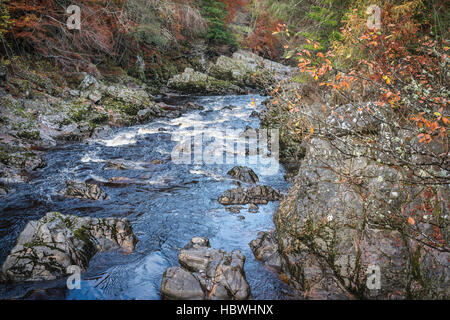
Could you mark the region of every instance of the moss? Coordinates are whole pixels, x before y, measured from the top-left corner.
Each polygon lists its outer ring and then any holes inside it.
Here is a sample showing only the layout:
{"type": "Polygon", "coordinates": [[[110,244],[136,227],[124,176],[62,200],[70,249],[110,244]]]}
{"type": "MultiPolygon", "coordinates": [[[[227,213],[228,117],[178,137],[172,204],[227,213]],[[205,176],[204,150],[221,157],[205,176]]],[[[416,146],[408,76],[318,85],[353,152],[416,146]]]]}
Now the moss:
{"type": "Polygon", "coordinates": [[[8,165],[10,160],[10,155],[8,154],[9,153],[0,149],[0,162],[6,165],[8,165]]]}
{"type": "Polygon", "coordinates": [[[109,118],[108,114],[106,113],[96,113],[90,118],[89,122],[91,126],[91,127],[95,127],[98,124],[102,124],[108,122],[109,118]]]}
{"type": "Polygon", "coordinates": [[[40,137],[40,135],[39,131],[35,130],[33,130],[27,131],[29,130],[26,130],[18,132],[17,136],[24,139],[29,140],[38,140],[40,137]]]}
{"type": "Polygon", "coordinates": [[[89,111],[89,106],[81,104],[80,104],[76,102],[70,108],[69,114],[69,118],[75,122],[79,122],[83,121],[88,117],[89,111]]]}
{"type": "Polygon", "coordinates": [[[219,80],[214,78],[210,78],[206,81],[200,80],[198,81],[173,83],[171,86],[176,90],[188,93],[204,93],[219,92],[236,91],[234,86],[231,82],[223,80],[219,80]]]}
{"type": "Polygon", "coordinates": [[[89,229],[83,226],[83,227],[80,228],[74,231],[74,236],[78,239],[82,241],[87,244],[91,244],[90,233],[89,229]]]}

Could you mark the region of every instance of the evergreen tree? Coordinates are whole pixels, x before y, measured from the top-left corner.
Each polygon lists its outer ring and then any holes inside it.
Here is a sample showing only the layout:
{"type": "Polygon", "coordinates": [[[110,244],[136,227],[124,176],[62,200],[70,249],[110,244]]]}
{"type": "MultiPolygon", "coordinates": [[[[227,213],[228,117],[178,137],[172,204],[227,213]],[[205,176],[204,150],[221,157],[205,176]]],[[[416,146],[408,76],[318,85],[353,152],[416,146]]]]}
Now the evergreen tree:
{"type": "Polygon", "coordinates": [[[226,4],[220,1],[216,0],[202,0],[201,5],[201,14],[206,20],[208,24],[207,33],[207,37],[211,42],[225,44],[235,44],[235,38],[228,29],[225,21],[227,17],[228,13],[226,9],[226,4]]]}

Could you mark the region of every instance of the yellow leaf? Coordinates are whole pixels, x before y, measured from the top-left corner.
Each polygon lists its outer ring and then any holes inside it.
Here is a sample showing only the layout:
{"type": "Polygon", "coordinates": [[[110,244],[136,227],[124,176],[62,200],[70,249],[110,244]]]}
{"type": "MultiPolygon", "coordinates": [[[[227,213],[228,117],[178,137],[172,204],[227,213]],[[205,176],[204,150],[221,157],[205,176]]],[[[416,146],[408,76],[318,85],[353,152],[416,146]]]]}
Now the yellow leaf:
{"type": "Polygon", "coordinates": [[[310,129],[311,135],[315,134],[314,133],[314,129],[313,125],[310,129]]]}

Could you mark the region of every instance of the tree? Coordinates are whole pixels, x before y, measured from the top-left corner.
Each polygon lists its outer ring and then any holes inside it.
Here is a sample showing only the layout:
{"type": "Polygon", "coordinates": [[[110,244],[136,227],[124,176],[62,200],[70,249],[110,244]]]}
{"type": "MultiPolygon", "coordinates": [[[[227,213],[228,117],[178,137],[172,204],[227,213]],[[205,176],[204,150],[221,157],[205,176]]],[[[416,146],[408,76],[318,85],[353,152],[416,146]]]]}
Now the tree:
{"type": "Polygon", "coordinates": [[[224,2],[217,0],[202,0],[200,6],[202,15],[206,20],[208,24],[207,35],[207,39],[214,43],[223,44],[235,44],[235,39],[227,27],[226,20],[228,15],[226,10],[227,6],[224,2]]]}

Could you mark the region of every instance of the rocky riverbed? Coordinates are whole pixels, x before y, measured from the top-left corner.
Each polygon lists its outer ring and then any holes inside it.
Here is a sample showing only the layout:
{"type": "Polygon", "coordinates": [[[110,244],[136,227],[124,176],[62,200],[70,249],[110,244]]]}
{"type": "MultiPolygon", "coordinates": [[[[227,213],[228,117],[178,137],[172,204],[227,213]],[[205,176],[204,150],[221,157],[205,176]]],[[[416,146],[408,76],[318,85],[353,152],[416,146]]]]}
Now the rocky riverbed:
{"type": "MultiPolygon", "coordinates": [[[[158,299],[162,297],[177,297],[176,293],[164,294],[163,276],[189,272],[194,269],[175,269],[188,266],[178,255],[194,236],[209,238],[210,248],[201,250],[211,252],[210,268],[221,264],[226,272],[229,258],[243,279],[233,284],[236,295],[223,295],[229,289],[218,284],[215,292],[207,285],[209,277],[197,278],[204,294],[196,293],[196,298],[276,299],[292,297],[292,293],[279,277],[255,259],[249,245],[259,231],[273,229],[272,215],[287,186],[283,178],[285,170],[280,166],[274,171],[264,163],[249,164],[241,161],[254,155],[236,153],[236,163],[217,164],[175,163],[171,161],[173,148],[182,143],[186,136],[195,136],[194,128],[222,135],[230,128],[242,133],[250,127],[257,128],[260,120],[249,115],[264,110],[263,97],[254,94],[237,96],[209,96],[159,103],[161,109],[176,109],[183,113],[180,117],[162,116],[150,122],[129,127],[113,128],[102,136],[95,135],[83,141],[66,142],[50,149],[40,155],[47,166],[33,171],[33,177],[26,183],[18,181],[8,184],[9,191],[1,200],[1,223],[0,235],[3,245],[0,252],[4,281],[0,286],[0,294],[3,298],[130,299],[158,299]],[[67,263],[79,265],[83,271],[81,290],[68,290],[65,283],[67,263]],[[233,204],[221,204],[218,200],[228,190],[234,190],[238,184],[246,201],[239,201],[240,208],[236,211],[233,204]],[[102,220],[113,227],[111,231],[123,229],[114,226],[123,224],[126,231],[126,244],[107,231],[94,231],[102,220]],[[59,262],[48,272],[46,264],[33,268],[34,255],[56,257],[59,262]],[[38,233],[27,232],[32,226],[41,226],[38,233]],[[82,260],[76,260],[72,255],[78,251],[82,260]],[[25,268],[13,268],[20,265],[25,268]]],[[[238,134],[233,138],[246,140],[238,134]]],[[[214,141],[205,141],[206,146],[214,141]]]]}

